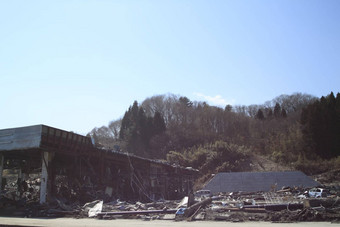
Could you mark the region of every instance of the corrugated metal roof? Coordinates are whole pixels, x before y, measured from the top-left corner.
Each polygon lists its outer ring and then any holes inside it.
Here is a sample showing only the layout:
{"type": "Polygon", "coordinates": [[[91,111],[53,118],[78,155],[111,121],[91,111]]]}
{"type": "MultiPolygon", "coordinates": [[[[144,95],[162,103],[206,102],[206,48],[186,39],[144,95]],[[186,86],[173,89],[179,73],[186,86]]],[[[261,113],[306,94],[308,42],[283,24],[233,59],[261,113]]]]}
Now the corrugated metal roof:
{"type": "Polygon", "coordinates": [[[6,151],[17,150],[26,149],[39,148],[41,143],[41,141],[42,125],[35,125],[33,126],[23,127],[6,129],[0,130],[0,151],[6,151]]]}
{"type": "Polygon", "coordinates": [[[270,191],[273,185],[276,185],[276,189],[280,189],[286,186],[293,187],[297,186],[306,187],[313,187],[321,185],[303,173],[299,171],[287,171],[285,172],[241,172],[219,173],[214,176],[206,185],[203,189],[206,190],[210,190],[214,194],[221,192],[234,192],[241,191],[245,192],[270,191]]]}

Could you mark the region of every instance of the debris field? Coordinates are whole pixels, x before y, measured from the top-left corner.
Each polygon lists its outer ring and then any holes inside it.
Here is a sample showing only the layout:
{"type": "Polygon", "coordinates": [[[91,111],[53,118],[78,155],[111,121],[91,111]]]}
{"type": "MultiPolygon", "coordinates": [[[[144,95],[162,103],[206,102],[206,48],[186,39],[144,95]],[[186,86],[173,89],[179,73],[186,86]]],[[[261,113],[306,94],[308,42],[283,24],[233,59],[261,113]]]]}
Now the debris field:
{"type": "MultiPolygon", "coordinates": [[[[287,187],[279,190],[268,192],[239,192],[221,193],[215,196],[205,196],[197,197],[192,193],[180,200],[156,200],[148,202],[132,201],[122,201],[118,198],[110,197],[102,190],[95,191],[88,189],[77,190],[65,189],[71,194],[59,193],[51,199],[49,204],[39,204],[39,186],[40,180],[39,175],[32,174],[26,181],[25,185],[18,185],[15,177],[7,174],[7,183],[5,189],[1,195],[0,202],[0,215],[5,216],[32,217],[60,217],[114,219],[122,218],[127,219],[158,220],[190,221],[199,220],[207,220],[236,222],[257,221],[284,222],[313,221],[325,221],[340,222],[340,187],[333,184],[320,186],[328,193],[319,198],[310,197],[309,193],[310,188],[293,188],[287,187]],[[87,199],[93,199],[85,204],[82,199],[77,199],[76,193],[88,194],[87,199]]],[[[62,188],[63,181],[59,179],[59,187],[62,188]]]]}

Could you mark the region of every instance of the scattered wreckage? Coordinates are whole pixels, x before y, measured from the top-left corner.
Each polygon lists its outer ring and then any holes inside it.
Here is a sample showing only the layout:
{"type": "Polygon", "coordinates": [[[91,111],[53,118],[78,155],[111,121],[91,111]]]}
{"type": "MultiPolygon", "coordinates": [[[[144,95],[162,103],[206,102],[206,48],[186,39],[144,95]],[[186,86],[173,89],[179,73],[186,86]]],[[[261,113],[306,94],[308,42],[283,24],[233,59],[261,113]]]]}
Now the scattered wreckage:
{"type": "MultiPolygon", "coordinates": [[[[212,196],[205,196],[210,192],[198,193],[192,193],[180,200],[156,200],[148,202],[132,201],[122,201],[118,198],[110,198],[105,194],[105,190],[97,191],[88,188],[87,191],[82,191],[81,194],[87,194],[92,195],[92,201],[84,204],[81,200],[77,200],[78,197],[66,196],[64,193],[52,198],[50,204],[39,204],[39,196],[38,185],[40,179],[30,176],[27,182],[27,187],[28,191],[17,192],[18,184],[14,178],[8,178],[7,186],[0,200],[0,205],[1,215],[11,216],[32,217],[67,217],[84,218],[115,219],[120,218],[150,220],[156,219],[161,220],[189,221],[200,220],[230,221],[232,222],[255,221],[287,222],[298,221],[340,221],[340,188],[335,186],[322,188],[330,193],[325,197],[318,198],[310,197],[301,198],[300,195],[305,195],[305,191],[313,191],[313,189],[301,188],[293,187],[295,188],[286,187],[280,190],[268,192],[238,192],[222,193],[212,196]]],[[[73,189],[73,193],[81,193],[76,189],[73,189]]]]}
{"type": "Polygon", "coordinates": [[[217,196],[207,197],[202,196],[198,197],[194,197],[194,202],[190,201],[190,195],[181,201],[165,201],[157,203],[143,204],[137,203],[133,206],[130,205],[130,211],[122,211],[120,207],[111,207],[112,211],[108,211],[103,207],[103,211],[98,213],[97,217],[102,219],[109,218],[131,218],[154,219],[162,219],[185,220],[189,221],[198,220],[214,220],[219,221],[223,220],[236,222],[243,221],[279,221],[283,222],[290,221],[340,221],[340,208],[339,191],[332,190],[333,194],[321,199],[310,198],[302,200],[298,197],[304,189],[300,188],[287,188],[274,192],[263,192],[251,193],[237,192],[226,194],[221,194],[217,196]]]}

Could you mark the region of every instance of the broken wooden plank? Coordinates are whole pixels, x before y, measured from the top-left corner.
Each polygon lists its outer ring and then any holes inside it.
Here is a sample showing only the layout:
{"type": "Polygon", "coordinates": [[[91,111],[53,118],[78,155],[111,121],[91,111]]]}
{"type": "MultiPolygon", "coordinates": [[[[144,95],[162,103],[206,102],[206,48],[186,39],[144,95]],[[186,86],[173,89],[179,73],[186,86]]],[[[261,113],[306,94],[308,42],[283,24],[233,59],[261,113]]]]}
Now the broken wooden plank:
{"type": "Polygon", "coordinates": [[[213,211],[222,212],[226,212],[224,211],[231,212],[239,212],[256,213],[265,213],[268,211],[264,208],[238,208],[230,207],[227,207],[223,208],[216,209],[213,211]]]}
{"type": "Polygon", "coordinates": [[[243,209],[246,208],[250,209],[255,208],[265,208],[267,210],[275,211],[279,211],[287,209],[292,210],[301,209],[305,206],[303,204],[299,203],[289,203],[287,204],[276,204],[258,205],[246,205],[242,207],[243,209]]]}
{"type": "Polygon", "coordinates": [[[152,210],[134,211],[129,211],[111,212],[101,212],[96,215],[99,217],[117,215],[130,215],[147,214],[175,214],[177,210],[175,209],[171,209],[167,210],[152,210]]]}
{"type": "Polygon", "coordinates": [[[196,211],[195,211],[193,215],[188,218],[187,217],[187,221],[193,221],[196,216],[201,208],[202,208],[202,204],[201,207],[200,205],[196,211]]]}
{"type": "Polygon", "coordinates": [[[212,200],[212,198],[207,198],[209,199],[206,199],[191,206],[186,209],[184,213],[184,217],[189,217],[193,215],[198,208],[198,207],[202,206],[201,207],[207,206],[205,205],[211,204],[212,200]]]}

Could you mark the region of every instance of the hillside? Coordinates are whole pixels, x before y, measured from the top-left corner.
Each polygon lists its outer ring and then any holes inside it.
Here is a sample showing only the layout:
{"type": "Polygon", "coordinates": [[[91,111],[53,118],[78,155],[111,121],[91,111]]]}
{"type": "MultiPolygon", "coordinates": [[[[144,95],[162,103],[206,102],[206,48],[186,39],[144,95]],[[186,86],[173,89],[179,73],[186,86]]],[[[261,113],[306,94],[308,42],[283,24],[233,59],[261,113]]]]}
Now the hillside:
{"type": "Polygon", "coordinates": [[[297,169],[309,175],[321,173],[340,166],[340,136],[340,94],[334,95],[332,91],[330,94],[319,99],[310,95],[298,93],[290,95],[281,95],[262,105],[236,106],[227,105],[223,108],[209,105],[204,102],[191,101],[186,97],[169,94],[155,96],[146,99],[140,104],[135,101],[125,113],[123,118],[112,121],[109,125],[94,129],[88,134],[95,139],[97,145],[148,158],[165,160],[169,162],[199,169],[201,174],[205,177],[216,172],[229,171],[271,171],[297,169]]]}
{"type": "Polygon", "coordinates": [[[252,158],[252,163],[253,165],[251,171],[263,172],[276,171],[289,171],[296,170],[292,167],[290,167],[286,165],[282,165],[278,163],[274,162],[267,158],[263,156],[259,155],[253,155],[252,158]]]}

